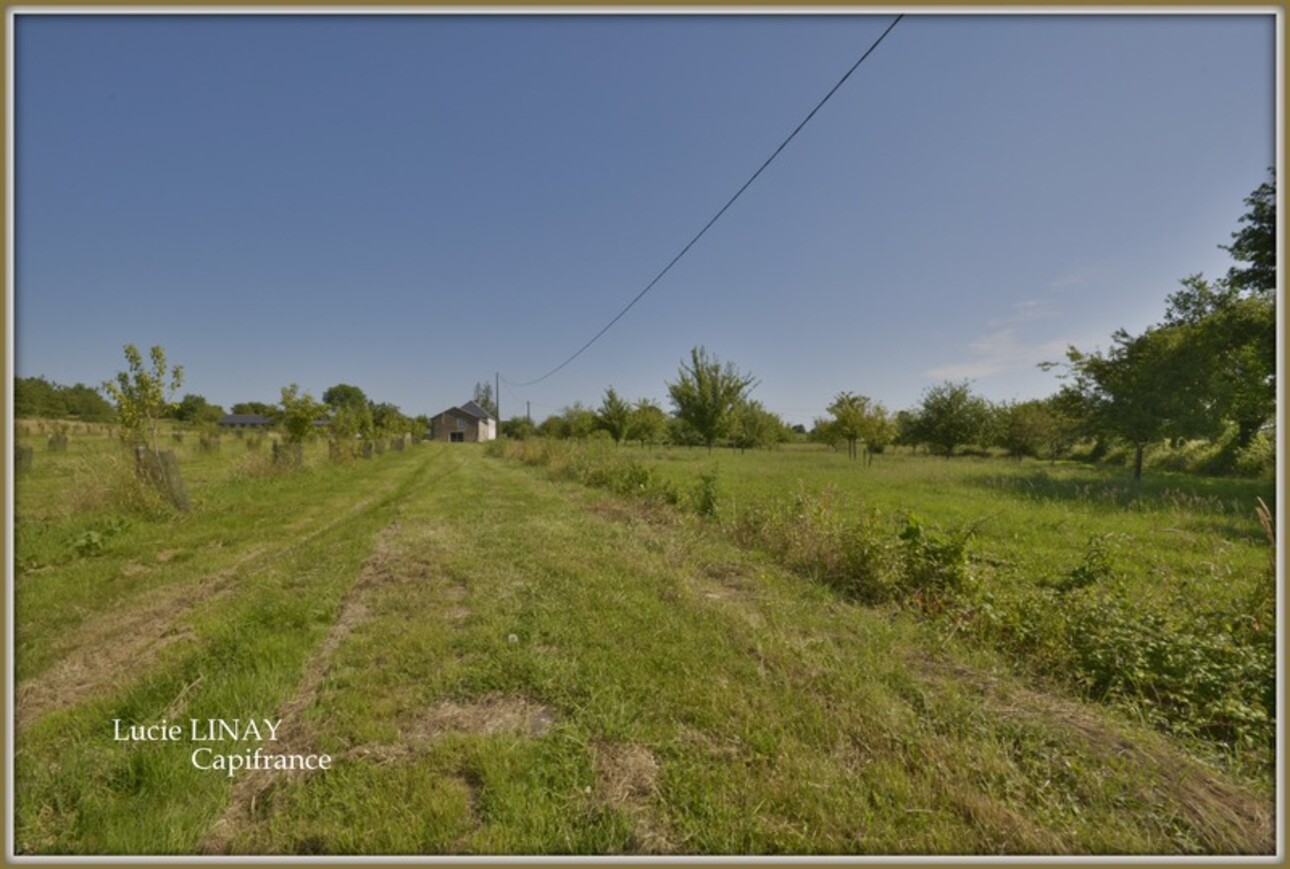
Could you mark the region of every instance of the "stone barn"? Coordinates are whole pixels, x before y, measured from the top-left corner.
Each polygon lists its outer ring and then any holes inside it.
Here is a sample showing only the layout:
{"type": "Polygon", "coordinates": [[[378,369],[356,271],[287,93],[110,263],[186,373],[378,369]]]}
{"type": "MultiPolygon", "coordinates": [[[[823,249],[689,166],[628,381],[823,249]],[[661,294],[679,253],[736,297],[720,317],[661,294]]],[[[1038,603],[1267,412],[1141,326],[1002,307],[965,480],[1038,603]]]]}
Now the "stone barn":
{"type": "Polygon", "coordinates": [[[452,442],[483,442],[495,439],[497,431],[496,420],[482,407],[472,400],[460,406],[450,408],[431,418],[430,436],[432,440],[452,442]]]}

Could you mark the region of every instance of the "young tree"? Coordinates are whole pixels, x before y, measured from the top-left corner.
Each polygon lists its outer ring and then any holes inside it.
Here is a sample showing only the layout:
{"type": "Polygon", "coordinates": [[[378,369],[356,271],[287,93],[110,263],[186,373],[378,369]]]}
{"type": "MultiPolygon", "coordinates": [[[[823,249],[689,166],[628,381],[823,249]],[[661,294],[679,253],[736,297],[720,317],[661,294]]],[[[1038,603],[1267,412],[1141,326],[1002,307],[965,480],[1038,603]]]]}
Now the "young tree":
{"type": "Polygon", "coordinates": [[[102,388],[117,405],[117,416],[126,434],[137,443],[147,443],[154,453],[159,451],[160,435],[159,420],[171,412],[174,406],[170,399],[183,383],[183,367],[178,365],[168,369],[165,352],[161,346],[150,347],[151,370],[145,368],[141,353],[135,345],[129,343],[123,348],[129,371],[118,373],[114,381],[106,381],[102,388]]]}
{"type": "Polygon", "coordinates": [[[884,406],[876,401],[870,408],[870,412],[866,418],[862,436],[866,451],[866,458],[871,463],[874,454],[883,453],[889,445],[893,443],[897,434],[896,424],[884,406]]]}
{"type": "Polygon", "coordinates": [[[326,406],[315,400],[309,392],[301,393],[297,384],[293,383],[281,389],[280,416],[287,443],[302,444],[314,434],[316,429],[314,424],[326,411],[326,406]]]}
{"type": "Polygon", "coordinates": [[[768,410],[758,401],[744,400],[736,407],[731,415],[730,433],[733,445],[742,450],[750,448],[772,448],[788,439],[788,428],[778,415],[768,410]]]}
{"type": "Polygon", "coordinates": [[[609,387],[606,391],[600,407],[597,412],[597,427],[609,433],[617,446],[627,434],[632,410],[630,405],[619,396],[613,388],[609,387]]]}
{"type": "Polygon", "coordinates": [[[872,455],[885,449],[894,436],[893,427],[884,406],[862,395],[856,395],[848,391],[838,394],[828,410],[833,417],[831,428],[833,436],[848,443],[850,457],[854,460],[858,454],[858,443],[863,442],[865,446],[865,457],[867,463],[872,461],[872,455]]]}
{"type": "Polygon", "coordinates": [[[920,405],[912,419],[908,420],[909,428],[905,435],[917,443],[925,444],[934,451],[947,457],[951,456],[955,447],[977,441],[985,430],[989,419],[989,406],[983,398],[972,394],[969,382],[945,382],[925,390],[920,405]]]}
{"type": "Polygon", "coordinates": [[[849,456],[853,461],[857,455],[857,444],[863,435],[864,419],[869,401],[867,397],[854,395],[848,391],[837,394],[834,401],[827,409],[833,418],[832,427],[837,437],[847,443],[849,456]]]}
{"type": "Polygon", "coordinates": [[[668,417],[660,406],[648,399],[640,399],[633,408],[629,421],[627,437],[632,440],[639,441],[642,447],[663,442],[668,436],[668,417]]]}
{"type": "Polygon", "coordinates": [[[809,439],[813,442],[825,444],[831,449],[836,450],[839,444],[846,440],[834,419],[829,419],[818,417],[813,420],[813,426],[809,434],[809,439]]]}
{"type": "MultiPolygon", "coordinates": [[[[342,404],[333,410],[328,421],[327,434],[333,459],[348,462],[356,457],[358,446],[357,441],[364,414],[368,410],[365,406],[357,409],[347,404],[342,404]]],[[[370,420],[370,411],[367,416],[370,420]]]]}
{"type": "Polygon", "coordinates": [[[756,384],[755,378],[741,372],[730,362],[723,367],[715,356],[710,357],[702,346],[692,348],[690,364],[681,363],[676,383],[668,383],[669,394],[676,409],[677,417],[685,421],[701,438],[710,451],[725,431],[731,413],[756,384]]]}

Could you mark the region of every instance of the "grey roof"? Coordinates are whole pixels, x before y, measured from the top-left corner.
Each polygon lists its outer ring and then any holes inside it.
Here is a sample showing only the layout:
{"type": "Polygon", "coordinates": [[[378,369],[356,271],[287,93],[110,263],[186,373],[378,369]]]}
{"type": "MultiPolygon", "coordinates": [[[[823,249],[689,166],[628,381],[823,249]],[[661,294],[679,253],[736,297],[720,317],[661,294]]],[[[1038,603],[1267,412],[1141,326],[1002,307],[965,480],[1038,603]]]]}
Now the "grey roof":
{"type": "Polygon", "coordinates": [[[474,401],[472,400],[460,406],[458,409],[478,419],[483,420],[492,419],[492,415],[485,409],[474,401]]]}
{"type": "Polygon", "coordinates": [[[256,414],[227,414],[219,420],[219,425],[243,425],[254,426],[261,425],[266,426],[271,424],[272,420],[267,416],[256,414]]]}

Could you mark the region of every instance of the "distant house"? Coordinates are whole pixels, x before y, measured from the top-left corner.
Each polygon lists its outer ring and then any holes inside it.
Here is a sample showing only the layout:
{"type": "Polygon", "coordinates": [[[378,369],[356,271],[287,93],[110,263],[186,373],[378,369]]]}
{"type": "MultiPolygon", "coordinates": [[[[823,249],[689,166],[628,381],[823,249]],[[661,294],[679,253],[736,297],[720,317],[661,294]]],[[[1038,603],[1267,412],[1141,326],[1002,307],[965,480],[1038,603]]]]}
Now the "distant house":
{"type": "Polygon", "coordinates": [[[452,407],[431,418],[430,436],[432,440],[451,442],[481,442],[496,439],[496,422],[488,412],[474,401],[470,401],[458,407],[452,407]]]}
{"type": "Polygon", "coordinates": [[[219,427],[223,429],[261,429],[270,427],[274,422],[270,417],[257,414],[226,414],[218,422],[219,427]]]}

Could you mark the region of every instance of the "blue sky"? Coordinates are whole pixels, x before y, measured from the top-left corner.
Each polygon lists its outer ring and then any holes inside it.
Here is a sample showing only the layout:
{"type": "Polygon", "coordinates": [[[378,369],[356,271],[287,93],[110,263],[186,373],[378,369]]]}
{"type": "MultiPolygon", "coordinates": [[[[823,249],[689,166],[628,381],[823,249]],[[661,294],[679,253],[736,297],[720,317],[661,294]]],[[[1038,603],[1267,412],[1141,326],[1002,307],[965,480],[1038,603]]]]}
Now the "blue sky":
{"type": "MultiPolygon", "coordinates": [[[[221,404],[276,398],[293,381],[316,394],[343,381],[416,415],[465,401],[478,380],[529,381],[562,362],[640,291],[736,190],[889,23],[892,16],[18,16],[16,35],[16,373],[97,384],[123,366],[122,344],[161,345],[187,370],[185,389],[221,404]]],[[[595,405],[609,384],[627,397],[664,399],[681,360],[696,343],[760,378],[753,396],[794,422],[810,423],[841,389],[865,394],[900,410],[939,380],[971,378],[977,391],[995,400],[1048,395],[1058,383],[1035,363],[1061,357],[1066,344],[1104,348],[1116,327],[1138,330],[1162,317],[1165,298],[1188,273],[1224,274],[1230,234],[1275,157],[1275,19],[1270,15],[909,15],[711,231],[626,317],[567,369],[531,388],[502,387],[504,417],[531,401],[535,419],[576,400],[595,405]]]]}

